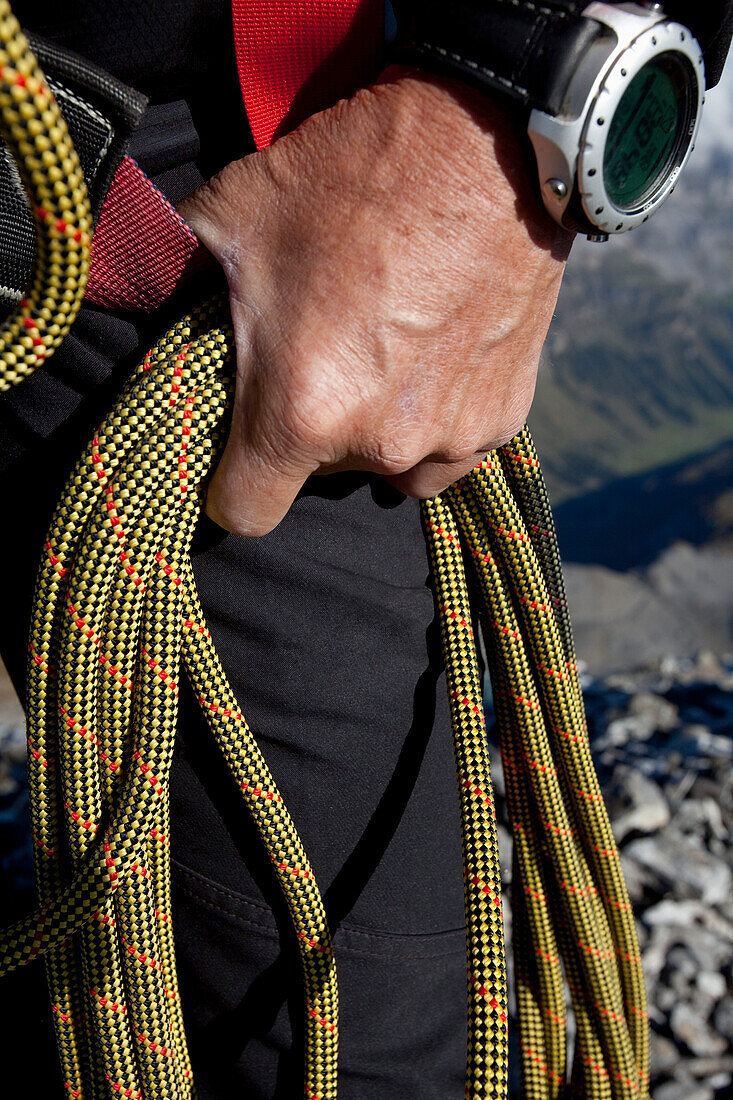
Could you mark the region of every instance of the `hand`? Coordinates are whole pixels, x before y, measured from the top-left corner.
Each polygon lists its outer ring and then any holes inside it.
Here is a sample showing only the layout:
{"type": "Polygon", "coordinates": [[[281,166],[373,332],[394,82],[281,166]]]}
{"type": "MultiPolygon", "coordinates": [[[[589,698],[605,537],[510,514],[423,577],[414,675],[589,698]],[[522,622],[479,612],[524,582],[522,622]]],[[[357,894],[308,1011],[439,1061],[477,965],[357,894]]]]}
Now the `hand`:
{"type": "Polygon", "coordinates": [[[228,280],[237,351],[236,396],[229,442],[208,489],[207,513],[222,526],[245,535],[262,535],[278,525],[309,474],[352,470],[376,471],[409,496],[432,497],[472,468],[482,455],[511,438],[525,421],[532,399],[540,356],[572,239],[547,216],[531,181],[533,168],[517,123],[508,109],[457,83],[429,79],[395,67],[377,84],[317,115],[267,149],[233,163],[182,203],[179,211],[223,267],[228,280]]]}

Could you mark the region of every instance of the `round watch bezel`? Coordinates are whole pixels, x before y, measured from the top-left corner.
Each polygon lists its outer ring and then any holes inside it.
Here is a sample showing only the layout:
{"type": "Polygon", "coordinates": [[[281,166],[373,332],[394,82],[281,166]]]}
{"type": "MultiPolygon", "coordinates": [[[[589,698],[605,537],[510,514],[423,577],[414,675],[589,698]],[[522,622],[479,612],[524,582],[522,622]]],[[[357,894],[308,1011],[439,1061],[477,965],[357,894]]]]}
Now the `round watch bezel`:
{"type": "Polygon", "coordinates": [[[577,186],[586,218],[603,233],[620,233],[634,228],[648,219],[673,191],[678,177],[694,147],[704,100],[704,64],[700,46],[689,30],[679,23],[662,21],[655,23],[643,31],[617,56],[602,80],[596,96],[587,113],[579,149],[577,168],[577,186]],[[638,207],[631,211],[620,208],[609,198],[604,177],[604,154],[613,119],[622,97],[634,78],[646,64],[663,53],[680,54],[687,61],[697,83],[697,89],[691,89],[693,113],[685,141],[678,149],[673,166],[661,186],[655,186],[648,197],[640,202],[638,207]]]}

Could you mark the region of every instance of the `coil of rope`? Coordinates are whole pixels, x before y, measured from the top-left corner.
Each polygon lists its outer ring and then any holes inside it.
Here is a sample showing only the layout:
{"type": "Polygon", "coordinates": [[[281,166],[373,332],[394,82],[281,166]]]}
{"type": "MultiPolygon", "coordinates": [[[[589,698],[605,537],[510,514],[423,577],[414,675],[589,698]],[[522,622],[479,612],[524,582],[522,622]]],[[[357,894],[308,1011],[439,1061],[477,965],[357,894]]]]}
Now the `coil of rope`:
{"type": "MultiPolygon", "coordinates": [[[[217,657],[196,592],[189,555],[205,485],[225,439],[233,385],[233,340],[225,294],[218,294],[166,332],[146,354],[70,475],[46,539],[35,592],[29,648],[27,703],[29,784],[39,906],[33,914],[0,932],[0,972],[6,972],[44,954],[65,1088],[69,1097],[185,1098],[195,1094],[177,983],[170,906],[168,786],[182,665],[271,860],[290,913],[300,953],[305,1000],[305,1097],[332,1100],[337,1096],[338,1013],[335,954],[322,897],[295,828],[217,657]]],[[[486,730],[464,557],[478,578],[513,842],[512,914],[523,1095],[533,1100],[573,1096],[599,1100],[648,1097],[648,1043],[644,988],[633,916],[591,756],[548,498],[527,428],[442,495],[420,504],[443,641],[460,801],[466,908],[468,1033],[466,1096],[473,1100],[507,1096],[507,999],[500,872],[486,730]],[[566,983],[577,1030],[572,1066],[567,1065],[566,983]]],[[[15,384],[52,353],[71,325],[83,296],[89,257],[91,219],[81,169],[54,101],[6,1],[0,0],[0,109],[2,133],[20,169],[37,224],[38,250],[31,287],[0,333],[0,389],[15,384]]]]}

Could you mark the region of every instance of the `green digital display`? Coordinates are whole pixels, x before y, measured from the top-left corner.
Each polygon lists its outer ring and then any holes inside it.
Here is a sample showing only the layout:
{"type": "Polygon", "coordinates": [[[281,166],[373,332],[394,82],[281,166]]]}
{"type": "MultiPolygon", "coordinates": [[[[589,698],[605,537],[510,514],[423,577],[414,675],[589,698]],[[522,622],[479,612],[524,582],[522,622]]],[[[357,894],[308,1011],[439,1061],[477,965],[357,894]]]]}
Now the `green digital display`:
{"type": "Polygon", "coordinates": [[[689,84],[679,55],[668,52],[659,55],[640,69],[624,93],[612,120],[605,149],[603,167],[605,187],[611,201],[620,210],[631,211],[665,179],[674,162],[689,121],[689,84]]]}

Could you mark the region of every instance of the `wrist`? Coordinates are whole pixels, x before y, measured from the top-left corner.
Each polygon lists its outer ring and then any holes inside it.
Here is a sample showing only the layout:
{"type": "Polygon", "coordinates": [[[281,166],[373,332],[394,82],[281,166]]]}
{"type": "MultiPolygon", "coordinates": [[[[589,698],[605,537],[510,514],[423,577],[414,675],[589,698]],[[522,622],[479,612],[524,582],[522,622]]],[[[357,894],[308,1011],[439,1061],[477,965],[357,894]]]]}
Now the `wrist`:
{"type": "Polygon", "coordinates": [[[632,230],[647,221],[671,194],[693,148],[704,101],[705,73],[701,46],[687,26],[668,17],[660,4],[576,3],[543,8],[523,0],[459,0],[448,8],[438,0],[424,0],[418,5],[405,0],[398,25],[396,52],[398,59],[465,82],[524,109],[528,134],[538,162],[527,170],[550,216],[564,228],[584,231],[592,240],[605,241],[613,234],[632,230]]]}
{"type": "Polygon", "coordinates": [[[446,185],[461,189],[474,188],[489,205],[492,218],[516,223],[537,245],[550,250],[560,258],[566,258],[574,235],[558,226],[546,211],[538,193],[536,162],[526,129],[526,112],[509,101],[450,77],[428,73],[406,65],[394,64],[385,70],[372,90],[377,97],[386,95],[390,100],[389,108],[382,104],[382,117],[396,119],[415,156],[427,154],[434,161],[436,172],[443,175],[446,185]]]}

